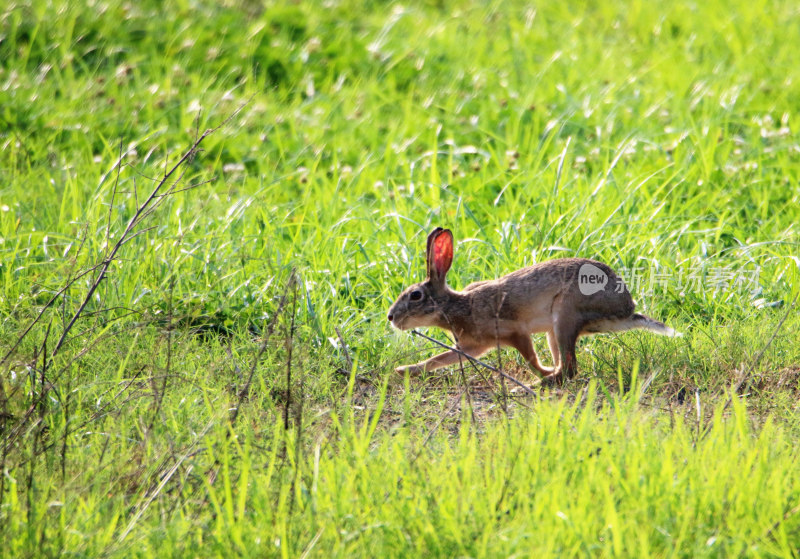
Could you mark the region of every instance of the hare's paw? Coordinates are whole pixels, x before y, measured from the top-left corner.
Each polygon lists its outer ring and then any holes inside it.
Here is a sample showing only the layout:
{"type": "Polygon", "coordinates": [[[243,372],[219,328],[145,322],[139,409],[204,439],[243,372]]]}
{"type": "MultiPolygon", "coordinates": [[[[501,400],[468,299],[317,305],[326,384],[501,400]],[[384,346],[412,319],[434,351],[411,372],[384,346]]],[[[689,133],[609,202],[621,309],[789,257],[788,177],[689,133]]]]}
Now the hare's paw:
{"type": "Polygon", "coordinates": [[[417,375],[425,371],[424,366],[417,364],[413,364],[411,365],[404,365],[396,368],[395,371],[397,373],[403,375],[407,373],[412,376],[417,375]]]}
{"type": "Polygon", "coordinates": [[[542,385],[550,387],[555,386],[561,386],[564,381],[564,376],[561,370],[556,371],[546,376],[542,377],[541,381],[542,385]]]}

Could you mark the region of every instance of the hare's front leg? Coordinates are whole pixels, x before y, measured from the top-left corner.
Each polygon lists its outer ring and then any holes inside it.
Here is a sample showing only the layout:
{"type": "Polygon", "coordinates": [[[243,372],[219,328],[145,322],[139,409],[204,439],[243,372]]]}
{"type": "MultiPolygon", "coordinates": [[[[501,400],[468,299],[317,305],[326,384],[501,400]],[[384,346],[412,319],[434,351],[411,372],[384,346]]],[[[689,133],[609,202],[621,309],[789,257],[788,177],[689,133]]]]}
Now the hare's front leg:
{"type": "MultiPolygon", "coordinates": [[[[400,366],[394,370],[398,373],[403,374],[407,372],[411,375],[427,372],[462,361],[468,361],[468,358],[461,355],[461,353],[450,350],[432,357],[425,361],[415,364],[400,366]]],[[[472,345],[471,346],[461,347],[461,352],[476,358],[486,351],[487,347],[472,345]]]]}

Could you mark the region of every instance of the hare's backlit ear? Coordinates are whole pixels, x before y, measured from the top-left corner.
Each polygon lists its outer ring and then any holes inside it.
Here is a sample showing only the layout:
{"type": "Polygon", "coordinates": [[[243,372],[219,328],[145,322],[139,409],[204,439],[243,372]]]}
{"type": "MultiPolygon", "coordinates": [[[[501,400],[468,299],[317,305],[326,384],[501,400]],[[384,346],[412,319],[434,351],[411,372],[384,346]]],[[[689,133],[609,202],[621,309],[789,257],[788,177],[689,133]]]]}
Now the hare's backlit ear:
{"type": "Polygon", "coordinates": [[[432,262],[432,254],[431,249],[433,240],[444,230],[440,227],[436,227],[427,237],[426,254],[426,261],[429,263],[429,269],[432,262]]]}
{"type": "Polygon", "coordinates": [[[432,252],[433,240],[444,230],[440,227],[436,227],[427,237],[426,256],[426,269],[428,277],[432,277],[434,261],[433,250],[432,252]]]}
{"type": "Polygon", "coordinates": [[[439,228],[429,239],[430,246],[429,253],[429,276],[431,280],[443,284],[446,275],[451,266],[453,257],[453,236],[450,230],[439,228]]]}

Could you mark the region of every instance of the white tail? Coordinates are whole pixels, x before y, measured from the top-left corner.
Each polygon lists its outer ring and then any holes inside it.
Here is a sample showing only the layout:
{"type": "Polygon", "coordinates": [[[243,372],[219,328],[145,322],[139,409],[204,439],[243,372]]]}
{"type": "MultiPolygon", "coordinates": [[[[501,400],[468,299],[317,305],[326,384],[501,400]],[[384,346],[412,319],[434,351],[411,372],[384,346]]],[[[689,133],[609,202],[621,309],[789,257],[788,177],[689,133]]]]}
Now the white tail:
{"type": "Polygon", "coordinates": [[[646,329],[658,334],[670,337],[681,337],[682,333],[676,331],[661,322],[641,314],[636,313],[627,318],[619,319],[602,319],[591,322],[585,326],[582,333],[586,334],[616,332],[624,331],[634,329],[646,329]]]}

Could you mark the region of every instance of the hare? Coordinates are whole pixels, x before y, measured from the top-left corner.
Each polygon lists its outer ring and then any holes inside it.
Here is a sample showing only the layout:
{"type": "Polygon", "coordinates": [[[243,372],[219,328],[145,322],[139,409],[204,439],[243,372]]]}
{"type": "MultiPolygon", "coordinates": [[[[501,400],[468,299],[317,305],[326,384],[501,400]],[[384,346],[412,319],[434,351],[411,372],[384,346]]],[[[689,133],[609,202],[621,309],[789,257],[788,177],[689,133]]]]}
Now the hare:
{"type": "MultiPolygon", "coordinates": [[[[461,291],[451,290],[446,283],[446,276],[453,260],[453,236],[450,230],[437,227],[427,238],[427,279],[404,290],[388,311],[388,319],[394,327],[403,330],[426,326],[434,326],[451,331],[460,351],[476,358],[490,349],[500,345],[515,347],[530,365],[543,375],[543,382],[550,384],[561,383],[565,378],[571,378],[577,373],[576,340],[582,335],[642,328],[667,336],[681,335],[659,321],[634,312],[635,304],[624,282],[605,264],[592,260],[580,258],[566,258],[547,261],[515,271],[498,279],[471,283],[461,291]],[[545,331],[554,364],[553,368],[542,366],[532,346],[530,334],[545,331]]],[[[398,367],[397,372],[421,373],[456,363],[462,358],[458,352],[446,351],[422,362],[398,367]]]]}

